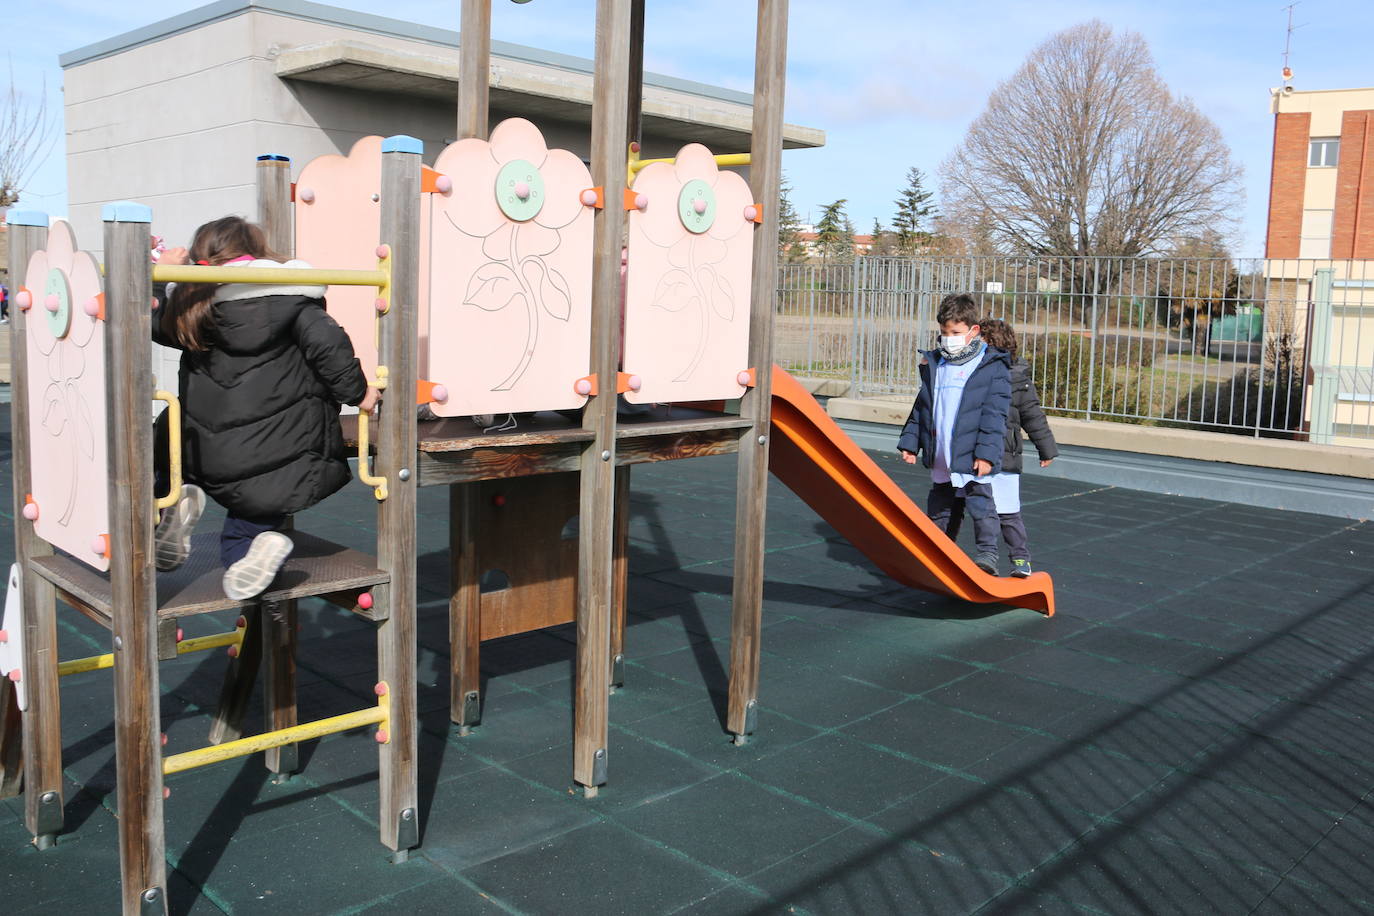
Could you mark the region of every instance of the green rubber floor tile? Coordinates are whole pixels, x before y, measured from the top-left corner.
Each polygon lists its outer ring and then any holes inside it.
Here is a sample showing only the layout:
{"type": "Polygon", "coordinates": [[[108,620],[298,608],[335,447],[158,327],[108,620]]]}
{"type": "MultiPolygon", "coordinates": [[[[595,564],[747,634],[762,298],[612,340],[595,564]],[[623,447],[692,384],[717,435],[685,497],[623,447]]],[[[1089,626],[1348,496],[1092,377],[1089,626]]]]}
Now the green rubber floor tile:
{"type": "Polygon", "coordinates": [[[1266,634],[1262,630],[1249,626],[1241,626],[1156,607],[1152,607],[1129,614],[1117,619],[1104,637],[1109,640],[1117,628],[1122,628],[1151,636],[1172,640],[1196,647],[1210,648],[1225,653],[1246,651],[1263,642],[1266,634]]]}
{"type": "Polygon", "coordinates": [[[1055,737],[1142,761],[1172,767],[1181,767],[1244,733],[1215,723],[1200,722],[1162,715],[1146,707],[1105,699],[1095,699],[1082,704],[1070,713],[1047,726],[1044,730],[1055,737]]]}
{"type": "Polygon", "coordinates": [[[789,668],[774,672],[781,665],[770,665],[768,677],[761,678],[759,700],[764,712],[775,711],[792,718],[825,728],[839,727],[902,702],[907,698],[904,694],[876,686],[854,677],[824,673],[812,668],[789,668]]]}
{"type": "Polygon", "coordinates": [[[1228,727],[1240,727],[1245,726],[1270,709],[1280,700],[1275,695],[1255,693],[1250,690],[1209,679],[1188,679],[1177,676],[1151,673],[1156,683],[1150,685],[1152,695],[1143,701],[1152,709],[1160,713],[1200,722],[1213,723],[1228,727]]]}
{"type": "Polygon", "coordinates": [[[1052,804],[1075,809],[1099,816],[1109,815],[1154,786],[1174,770],[1170,767],[1142,762],[1038,734],[1029,734],[984,760],[967,768],[967,772],[978,779],[1005,789],[1030,795],[1052,804]]]}
{"type": "Polygon", "coordinates": [[[824,811],[733,774],[722,774],[676,794],[663,804],[636,808],[617,815],[617,822],[655,842],[677,850],[693,860],[737,877],[749,874],[788,858],[794,853],[844,829],[846,822],[824,811]]]}
{"type": "MultiPolygon", "coordinates": [[[[633,723],[645,718],[662,714],[700,701],[704,695],[701,687],[661,675],[635,664],[632,659],[625,667],[624,685],[615,689],[611,696],[609,717],[611,722],[622,725],[633,723]]],[[[549,697],[551,702],[568,703],[568,690],[566,685],[549,685],[540,689],[540,693],[549,697]]]]}
{"type": "Polygon", "coordinates": [[[784,752],[819,733],[819,728],[782,716],[768,715],[766,710],[760,713],[755,731],[742,746],[733,743],[733,736],[726,732],[723,707],[717,705],[717,701],[704,699],[678,709],[618,726],[618,730],[679,750],[708,765],[723,769],[746,765],[752,761],[784,752]]]}
{"type": "MultiPolygon", "coordinates": [[[[649,804],[660,805],[677,793],[717,775],[721,770],[678,751],[613,728],[608,736],[608,783],[601,788],[597,797],[586,802],[591,811],[614,812],[649,804]]],[[[581,794],[573,779],[573,759],[571,745],[519,758],[507,764],[506,769],[555,792],[581,794]]]]}
{"type": "Polygon", "coordinates": [[[900,705],[844,728],[841,733],[862,742],[891,749],[923,761],[950,767],[967,767],[1024,736],[1024,730],[984,719],[919,698],[900,705]]]}
{"type": "Polygon", "coordinates": [[[746,882],[734,882],[687,905],[671,911],[672,916],[778,916],[797,913],[796,908],[772,901],[769,897],[748,886],[746,882]]]}
{"type": "Polygon", "coordinates": [[[626,656],[646,657],[687,648],[706,639],[708,635],[722,638],[729,635],[729,627],[721,620],[704,632],[694,630],[689,624],[701,622],[701,614],[694,608],[684,608],[684,617],[675,620],[670,617],[652,621],[639,620],[632,618],[627,622],[624,635],[624,651],[626,656]]]}
{"type": "Polygon", "coordinates": [[[945,772],[866,745],[842,735],[820,735],[794,747],[786,753],[738,767],[740,773],[759,783],[774,787],[789,795],[805,799],[823,808],[861,819],[927,788],[945,777],[945,772]]]}
{"type": "Polygon", "coordinates": [[[996,671],[979,671],[957,681],[924,693],[924,699],[1008,724],[1034,728],[1041,727],[1068,713],[1083,700],[1082,695],[1070,689],[996,671]]]}
{"type": "Polygon", "coordinates": [[[1258,736],[1250,736],[1230,743],[1222,753],[1208,756],[1184,769],[1191,775],[1318,809],[1338,817],[1348,811],[1374,788],[1374,767],[1367,761],[1316,752],[1294,743],[1276,741],[1258,736]]]}
{"type": "Polygon", "coordinates": [[[629,668],[644,670],[676,681],[690,688],[699,689],[698,697],[704,697],[709,694],[724,695],[728,689],[728,674],[729,644],[725,641],[695,643],[688,648],[669,653],[630,660],[629,668]]]}
{"type": "Polygon", "coordinates": [[[527,849],[467,869],[463,876],[492,896],[522,912],[541,913],[568,912],[626,914],[666,913],[696,900],[727,884],[728,878],[713,870],[685,859],[653,841],[611,824],[595,824],[527,849]]]}
{"type": "Polygon", "coordinates": [[[1125,702],[1149,702],[1155,699],[1158,689],[1148,671],[1130,663],[1073,650],[1064,644],[1037,647],[1000,664],[999,669],[1003,672],[1060,685],[1088,696],[1098,696],[1125,702]]]}
{"type": "MultiPolygon", "coordinates": [[[[1363,762],[1374,759],[1374,729],[1369,729],[1367,717],[1355,715],[1324,705],[1313,705],[1307,702],[1280,702],[1271,707],[1264,715],[1247,724],[1247,729],[1252,733],[1294,744],[1314,753],[1337,755],[1363,762]]],[[[1324,704],[1330,699],[1328,695],[1315,698],[1324,704]]]]}
{"type": "Polygon", "coordinates": [[[468,756],[475,762],[502,764],[520,757],[553,749],[571,747],[573,718],[568,688],[563,684],[554,684],[550,689],[554,699],[530,692],[492,697],[484,706],[481,723],[472,727],[468,735],[458,735],[456,726],[446,723],[447,715],[434,717],[433,726],[443,727],[447,741],[459,754],[468,756]]]}
{"type": "Polygon", "coordinates": [[[965,867],[919,846],[855,826],[803,850],[776,865],[746,878],[776,901],[779,912],[805,912],[821,914],[941,914],[973,913],[1009,886],[1009,877],[965,867]]]}
{"type": "Polygon", "coordinates": [[[880,639],[871,639],[803,621],[788,621],[767,629],[762,638],[763,650],[771,657],[779,657],[776,667],[800,665],[818,669],[831,675],[845,676],[889,690],[909,695],[923,693],[972,674],[977,670],[974,666],[952,659],[921,655],[908,645],[880,639]]]}
{"type": "Polygon", "coordinates": [[[1247,791],[1239,791],[1214,781],[1180,774],[1167,779],[1114,814],[1112,819],[1124,828],[1256,868],[1283,874],[1299,861],[1335,824],[1335,816],[1307,806],[1247,791]]]}
{"type": "Polygon", "coordinates": [[[1032,796],[1010,792],[995,786],[951,777],[922,792],[868,817],[867,821],[892,836],[927,849],[944,858],[983,870],[1013,877],[1036,868],[1062,852],[1098,823],[1098,817],[1032,796]]]}
{"type": "Polygon", "coordinates": [[[1250,913],[1274,885],[1278,876],[1204,852],[1193,850],[1122,827],[1102,826],[1085,835],[1072,849],[1036,871],[1022,876],[1016,887],[1003,894],[987,912],[1014,914],[1030,912],[1031,902],[1048,894],[1096,913],[1125,914],[1155,914],[1250,913]]]}
{"type": "Polygon", "coordinates": [[[465,882],[446,874],[442,874],[421,885],[341,911],[348,916],[393,916],[398,913],[413,916],[451,916],[458,914],[481,916],[509,913],[509,909],[492,900],[488,895],[465,882]]]}
{"type": "Polygon", "coordinates": [[[600,819],[594,808],[580,794],[550,790],[511,773],[490,767],[446,784],[443,792],[437,792],[420,828],[423,856],[455,873],[479,864],[546,841],[600,819]]]}

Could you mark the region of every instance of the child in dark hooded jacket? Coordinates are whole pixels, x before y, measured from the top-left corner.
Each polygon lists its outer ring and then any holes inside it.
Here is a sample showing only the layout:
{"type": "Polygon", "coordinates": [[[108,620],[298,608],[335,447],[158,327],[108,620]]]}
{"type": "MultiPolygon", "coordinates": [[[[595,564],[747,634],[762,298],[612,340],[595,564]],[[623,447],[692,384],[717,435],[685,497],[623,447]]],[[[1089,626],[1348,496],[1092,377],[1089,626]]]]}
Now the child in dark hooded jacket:
{"type": "MultiPolygon", "coordinates": [[[[299,285],[286,278],[281,284],[182,284],[174,287],[154,321],[154,339],[182,351],[178,389],[183,412],[182,455],[185,484],[178,504],[165,511],[156,532],[158,569],[174,569],[184,561],[207,493],[228,511],[220,542],[225,594],[240,601],[265,591],[292,550],[292,541],[280,530],[290,515],[312,506],[344,486],[351,476],[339,421],[341,403],[371,411],[380,393],[369,385],[344,330],[324,311],[324,287],[299,285]]],[[[225,217],[198,228],[189,251],[173,247],[162,254],[159,263],[263,268],[308,267],[303,261],[280,263],[268,249],[260,228],[238,217],[225,217]]],[[[166,436],[164,413],[159,421],[159,438],[166,436]]]]}

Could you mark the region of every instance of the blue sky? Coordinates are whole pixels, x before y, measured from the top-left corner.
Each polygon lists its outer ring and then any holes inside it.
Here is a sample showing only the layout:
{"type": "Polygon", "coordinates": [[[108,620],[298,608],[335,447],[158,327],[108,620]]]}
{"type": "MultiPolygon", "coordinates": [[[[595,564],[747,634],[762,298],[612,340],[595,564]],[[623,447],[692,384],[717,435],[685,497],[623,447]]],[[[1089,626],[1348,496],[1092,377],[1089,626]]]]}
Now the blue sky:
{"type": "MultiPolygon", "coordinates": [[[[1268,89],[1279,84],[1287,18],[1280,0],[1150,0],[1146,2],[1061,0],[934,3],[921,0],[867,0],[848,3],[792,0],[786,120],[827,130],[827,148],[785,152],[784,168],[794,188],[793,201],[805,219],[836,198],[848,198],[848,211],[859,232],[868,231],[875,217],[887,224],[908,167],[917,166],[935,178],[939,163],[954,149],[993,88],[1013,74],[1030,50],[1051,33],[1094,17],[1143,34],[1155,56],[1160,74],[1175,92],[1190,96],[1216,121],[1245,173],[1246,202],[1235,253],[1252,256],[1262,253],[1272,127],[1268,89]]],[[[15,80],[21,89],[37,92],[46,80],[50,111],[61,110],[59,54],[202,5],[184,0],[153,4],[114,0],[52,0],[24,3],[6,3],[6,30],[15,80]]],[[[746,0],[648,0],[646,67],[653,71],[748,91],[752,88],[754,5],[746,0]]],[[[1374,86],[1369,47],[1374,34],[1374,3],[1369,0],[1303,0],[1296,9],[1292,59],[1297,89],[1374,86]]],[[[493,0],[494,38],[590,57],[593,49],[594,0],[538,0],[525,4],[493,0]]],[[[19,205],[61,215],[66,207],[64,151],[60,137],[19,205]]],[[[390,0],[383,8],[392,17],[457,29],[459,0],[390,0]]],[[[373,13],[382,7],[362,0],[336,0],[331,5],[373,13]]]]}

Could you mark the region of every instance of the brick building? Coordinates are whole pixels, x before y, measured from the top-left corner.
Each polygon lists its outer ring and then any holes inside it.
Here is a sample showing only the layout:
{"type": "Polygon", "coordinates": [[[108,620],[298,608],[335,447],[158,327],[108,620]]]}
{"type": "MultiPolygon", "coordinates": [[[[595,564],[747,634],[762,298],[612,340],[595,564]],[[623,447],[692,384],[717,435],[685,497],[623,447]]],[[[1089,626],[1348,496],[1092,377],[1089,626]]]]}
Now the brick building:
{"type": "Polygon", "coordinates": [[[1273,91],[1271,107],[1275,115],[1273,154],[1266,248],[1266,257],[1286,259],[1303,258],[1361,259],[1374,258],[1374,88],[1299,91],[1289,86],[1273,91]]]}

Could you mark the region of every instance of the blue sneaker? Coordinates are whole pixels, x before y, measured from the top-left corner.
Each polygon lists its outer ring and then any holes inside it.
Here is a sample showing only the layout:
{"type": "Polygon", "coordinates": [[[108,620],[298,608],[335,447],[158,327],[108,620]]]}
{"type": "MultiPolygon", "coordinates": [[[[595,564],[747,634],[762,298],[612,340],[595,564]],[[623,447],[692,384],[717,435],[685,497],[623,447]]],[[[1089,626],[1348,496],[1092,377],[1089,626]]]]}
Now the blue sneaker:
{"type": "Polygon", "coordinates": [[[1033,571],[1029,559],[1021,558],[1013,558],[1011,575],[1015,577],[1024,578],[1029,577],[1033,571]]]}
{"type": "Polygon", "coordinates": [[[980,553],[975,557],[974,562],[977,567],[990,575],[995,576],[999,575],[998,564],[998,556],[993,553],[980,553]]]}

